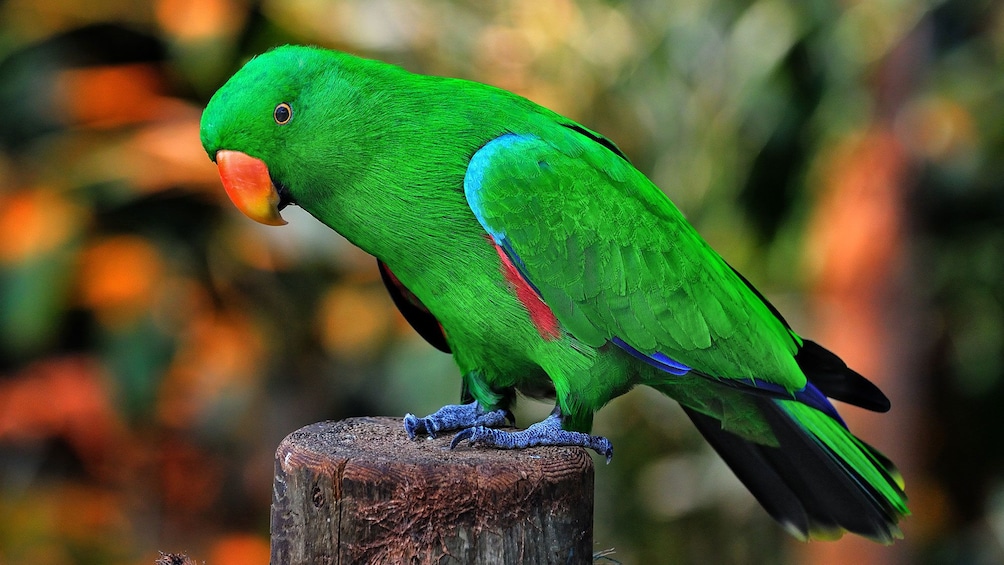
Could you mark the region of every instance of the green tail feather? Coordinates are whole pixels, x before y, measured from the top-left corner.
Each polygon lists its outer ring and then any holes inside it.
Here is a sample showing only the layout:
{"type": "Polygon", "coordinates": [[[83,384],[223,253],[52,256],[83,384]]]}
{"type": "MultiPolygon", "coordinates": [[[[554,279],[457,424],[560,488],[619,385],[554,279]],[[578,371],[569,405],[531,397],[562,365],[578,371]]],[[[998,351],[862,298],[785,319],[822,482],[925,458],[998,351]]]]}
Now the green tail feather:
{"type": "Polygon", "coordinates": [[[787,413],[822,446],[826,448],[856,479],[860,479],[869,490],[874,490],[884,503],[889,505],[898,517],[909,515],[906,496],[904,492],[905,486],[902,476],[892,463],[873,448],[856,437],[851,432],[828,416],[817,410],[796,401],[777,400],[778,405],[787,413]]]}

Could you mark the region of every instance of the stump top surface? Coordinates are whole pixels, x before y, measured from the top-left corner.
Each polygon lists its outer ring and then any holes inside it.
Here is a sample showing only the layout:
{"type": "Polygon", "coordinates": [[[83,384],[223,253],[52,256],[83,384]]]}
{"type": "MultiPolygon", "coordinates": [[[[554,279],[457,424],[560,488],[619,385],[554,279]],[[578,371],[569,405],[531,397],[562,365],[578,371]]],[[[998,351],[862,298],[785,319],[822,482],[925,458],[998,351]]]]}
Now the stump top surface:
{"type": "Polygon", "coordinates": [[[466,440],[450,451],[449,445],[454,433],[447,433],[435,438],[420,437],[412,440],[407,437],[401,418],[379,417],[364,417],[333,421],[325,421],[308,425],[290,434],[279,447],[279,453],[310,454],[321,459],[338,460],[352,460],[353,464],[382,463],[425,465],[467,465],[517,468],[558,466],[580,471],[592,466],[592,460],[586,451],[579,447],[537,447],[513,450],[504,450],[470,445],[466,440]]]}

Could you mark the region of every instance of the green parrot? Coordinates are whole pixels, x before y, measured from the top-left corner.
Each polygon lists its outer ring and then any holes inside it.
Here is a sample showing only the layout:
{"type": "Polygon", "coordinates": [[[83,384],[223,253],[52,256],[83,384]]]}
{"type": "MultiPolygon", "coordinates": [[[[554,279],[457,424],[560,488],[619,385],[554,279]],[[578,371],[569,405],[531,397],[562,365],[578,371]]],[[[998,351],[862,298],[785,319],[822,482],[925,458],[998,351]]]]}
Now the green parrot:
{"type": "Polygon", "coordinates": [[[849,531],[886,544],[902,536],[897,524],[908,512],[902,478],[888,459],[851,433],[827,397],[879,412],[891,406],[881,391],[828,350],[796,334],[772,305],[702,239],[663,192],[634,167],[613,142],[579,124],[512,93],[470,81],[413,74],[394,65],[318,48],[286,45],[253,58],[214,94],[201,119],[201,141],[234,204],[252,220],[281,226],[283,206],[295,204],[375,257],[394,302],[415,329],[434,346],[452,354],[463,375],[462,404],[448,405],[424,418],[406,414],[403,425],[410,436],[455,432],[451,449],[463,441],[500,449],[556,444],[586,446],[611,459],[612,443],[590,433],[594,412],[636,385],[648,385],[678,401],[699,430],[769,513],[798,539],[831,539],[849,531]],[[505,429],[517,394],[556,400],[551,416],[522,430],[505,429]]]}

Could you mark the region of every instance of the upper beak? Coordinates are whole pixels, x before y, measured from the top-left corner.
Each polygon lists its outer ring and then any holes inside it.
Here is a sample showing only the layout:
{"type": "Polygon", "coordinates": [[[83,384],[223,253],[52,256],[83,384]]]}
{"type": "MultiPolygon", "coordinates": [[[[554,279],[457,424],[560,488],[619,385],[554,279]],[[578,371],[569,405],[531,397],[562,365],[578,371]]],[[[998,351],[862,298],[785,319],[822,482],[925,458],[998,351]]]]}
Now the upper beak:
{"type": "Polygon", "coordinates": [[[287,223],[279,214],[280,196],[272,181],[266,164],[261,160],[238,151],[228,150],[221,150],[216,153],[216,160],[223,185],[230,199],[239,210],[251,219],[267,225],[283,225],[287,223]]]}

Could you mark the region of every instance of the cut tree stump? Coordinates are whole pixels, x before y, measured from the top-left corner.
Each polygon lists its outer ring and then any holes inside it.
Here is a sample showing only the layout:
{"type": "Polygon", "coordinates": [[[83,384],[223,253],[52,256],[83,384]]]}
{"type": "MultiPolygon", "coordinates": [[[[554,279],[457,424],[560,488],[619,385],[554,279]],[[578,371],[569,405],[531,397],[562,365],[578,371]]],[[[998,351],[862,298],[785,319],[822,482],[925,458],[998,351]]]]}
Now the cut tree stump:
{"type": "Polygon", "coordinates": [[[487,449],[462,443],[454,451],[447,450],[452,433],[436,439],[408,440],[400,418],[355,418],[342,421],[314,423],[291,434],[277,448],[271,517],[271,565],[293,564],[422,563],[503,564],[588,563],[592,562],[593,462],[585,450],[575,447],[546,447],[517,450],[487,449]]]}

